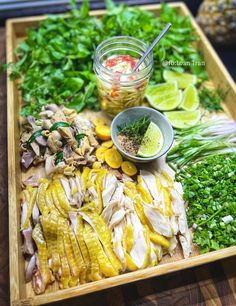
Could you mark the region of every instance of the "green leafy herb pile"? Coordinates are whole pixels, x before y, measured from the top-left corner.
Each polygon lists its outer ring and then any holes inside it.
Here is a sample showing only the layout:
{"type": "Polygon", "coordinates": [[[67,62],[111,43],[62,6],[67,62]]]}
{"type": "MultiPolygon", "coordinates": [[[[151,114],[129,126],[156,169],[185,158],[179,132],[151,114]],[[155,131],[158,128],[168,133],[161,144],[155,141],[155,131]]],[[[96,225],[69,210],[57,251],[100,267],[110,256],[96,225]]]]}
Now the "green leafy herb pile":
{"type": "Polygon", "coordinates": [[[194,230],[193,242],[198,245],[203,253],[231,246],[236,244],[236,158],[236,154],[228,154],[209,157],[198,163],[189,165],[180,171],[176,178],[182,183],[184,191],[184,199],[188,202],[187,216],[189,226],[193,226],[194,230]]]}
{"type": "MultiPolygon", "coordinates": [[[[99,108],[96,91],[95,78],[93,71],[93,57],[96,46],[108,37],[119,35],[127,35],[136,37],[148,43],[152,42],[166,23],[171,21],[172,27],[159,46],[154,51],[154,69],[152,81],[156,83],[162,81],[162,73],[164,68],[161,63],[165,60],[182,62],[186,61],[190,62],[202,60],[201,54],[192,47],[192,43],[197,40],[189,18],[178,15],[177,11],[163,3],[159,18],[150,12],[135,8],[129,8],[123,5],[117,7],[110,1],[106,1],[108,13],[101,19],[89,16],[89,7],[88,0],[84,0],[80,9],[76,10],[74,1],[72,1],[72,10],[66,15],[50,16],[39,24],[39,26],[28,31],[28,35],[25,41],[21,42],[15,51],[18,61],[14,64],[7,64],[11,71],[10,77],[14,80],[22,78],[19,87],[25,104],[22,110],[22,116],[32,115],[37,116],[42,106],[49,103],[63,104],[80,112],[86,106],[95,110],[99,108]]],[[[168,68],[182,72],[185,69],[189,70],[201,79],[206,79],[206,74],[204,66],[192,65],[188,66],[172,66],[168,68]]]]}
{"type": "Polygon", "coordinates": [[[199,93],[199,99],[202,106],[210,112],[216,112],[222,110],[222,108],[221,104],[224,99],[226,95],[227,94],[223,94],[220,89],[214,90],[210,90],[206,88],[203,88],[199,93]]]}
{"type": "Polygon", "coordinates": [[[137,7],[132,8],[128,10],[127,6],[123,5],[116,7],[111,3],[113,2],[106,0],[108,12],[102,20],[103,24],[104,33],[109,36],[122,35],[132,36],[151,44],[166,24],[169,21],[172,25],[170,29],[158,45],[153,51],[154,63],[154,69],[151,82],[155,84],[159,82],[163,81],[163,70],[167,68],[180,72],[187,70],[198,76],[198,78],[203,80],[207,79],[205,67],[206,66],[196,65],[196,62],[204,61],[201,55],[192,45],[198,39],[193,30],[190,18],[188,17],[179,15],[176,10],[166,4],[162,4],[159,17],[158,17],[151,12],[142,10],[137,7]],[[165,61],[182,63],[182,65],[165,66],[165,61]],[[188,63],[190,65],[184,66],[184,63],[188,63]]]}
{"type": "Polygon", "coordinates": [[[150,125],[151,119],[150,121],[150,116],[146,115],[145,115],[130,123],[128,123],[123,126],[117,126],[118,130],[118,132],[120,135],[124,135],[129,137],[133,139],[132,140],[136,145],[140,145],[144,135],[147,130],[149,125],[150,125]]]}
{"type": "Polygon", "coordinates": [[[84,1],[79,12],[74,8],[69,14],[68,19],[63,16],[50,16],[45,20],[41,22],[38,28],[32,29],[28,32],[27,40],[21,42],[15,52],[20,61],[10,66],[12,72],[10,77],[14,80],[23,76],[23,80],[19,85],[25,105],[22,110],[22,116],[32,115],[37,116],[42,106],[48,103],[64,104],[79,111],[86,105],[94,109],[98,109],[97,100],[94,94],[95,88],[95,78],[92,68],[92,58],[96,45],[100,43],[101,39],[101,22],[96,18],[88,16],[89,8],[88,1],[84,1]]]}

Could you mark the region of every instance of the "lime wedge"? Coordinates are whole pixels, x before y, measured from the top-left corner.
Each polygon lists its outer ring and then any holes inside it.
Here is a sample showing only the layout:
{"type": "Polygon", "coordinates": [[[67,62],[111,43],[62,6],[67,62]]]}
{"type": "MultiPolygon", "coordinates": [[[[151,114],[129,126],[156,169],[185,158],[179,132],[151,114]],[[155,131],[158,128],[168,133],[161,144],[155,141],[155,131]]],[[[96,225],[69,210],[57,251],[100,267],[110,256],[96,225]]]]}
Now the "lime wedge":
{"type": "Polygon", "coordinates": [[[189,86],[191,84],[195,84],[197,83],[197,79],[196,75],[194,75],[186,73],[180,73],[169,70],[164,70],[163,75],[163,79],[164,77],[165,81],[169,83],[170,82],[177,81],[178,87],[181,88],[185,88],[189,86]]]}
{"type": "Polygon", "coordinates": [[[171,123],[173,127],[181,129],[187,128],[191,126],[196,125],[199,121],[201,117],[201,113],[200,110],[196,110],[194,111],[178,111],[164,112],[164,114],[170,122],[171,123]]]}
{"type": "Polygon", "coordinates": [[[197,109],[199,105],[199,99],[198,92],[195,86],[191,84],[184,90],[183,95],[183,99],[181,105],[180,103],[180,108],[181,108],[187,111],[192,111],[197,109]]]}
{"type": "Polygon", "coordinates": [[[146,91],[146,96],[147,98],[151,98],[159,95],[163,95],[170,92],[175,91],[178,89],[177,82],[175,81],[174,81],[167,83],[163,83],[155,85],[149,85],[146,91]]]}
{"type": "Polygon", "coordinates": [[[147,98],[151,106],[158,110],[163,111],[167,111],[176,109],[180,104],[182,100],[182,91],[180,90],[176,90],[178,91],[172,91],[161,95],[153,96],[151,99],[148,95],[147,98]]]}
{"type": "Polygon", "coordinates": [[[162,133],[159,128],[155,123],[151,122],[148,127],[148,128],[145,133],[140,146],[137,154],[138,156],[146,158],[149,157],[156,155],[161,149],[163,145],[163,137],[162,133]]]}

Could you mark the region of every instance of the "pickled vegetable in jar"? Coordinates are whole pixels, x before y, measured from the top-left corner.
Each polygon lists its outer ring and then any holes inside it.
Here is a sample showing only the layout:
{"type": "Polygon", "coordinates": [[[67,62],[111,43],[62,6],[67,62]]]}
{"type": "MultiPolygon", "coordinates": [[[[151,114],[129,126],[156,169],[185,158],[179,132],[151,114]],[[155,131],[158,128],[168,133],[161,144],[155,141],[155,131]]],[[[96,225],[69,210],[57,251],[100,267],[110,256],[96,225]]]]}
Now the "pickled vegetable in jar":
{"type": "Polygon", "coordinates": [[[140,105],[142,104],[146,88],[152,71],[153,63],[153,58],[151,53],[135,72],[134,69],[136,64],[148,47],[144,42],[132,37],[121,36],[117,37],[109,38],[98,46],[95,53],[94,65],[94,69],[97,79],[97,86],[101,109],[113,116],[127,108],[140,105]]]}

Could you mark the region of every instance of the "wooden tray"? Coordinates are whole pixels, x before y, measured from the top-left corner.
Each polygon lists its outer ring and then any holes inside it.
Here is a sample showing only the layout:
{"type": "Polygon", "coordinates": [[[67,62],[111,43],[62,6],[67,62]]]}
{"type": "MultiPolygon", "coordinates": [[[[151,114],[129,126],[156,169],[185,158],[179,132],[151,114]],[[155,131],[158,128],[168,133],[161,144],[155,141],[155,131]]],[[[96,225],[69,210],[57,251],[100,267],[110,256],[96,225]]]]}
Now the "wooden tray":
{"type": "MultiPolygon", "coordinates": [[[[178,249],[173,257],[165,256],[158,266],[124,274],[110,278],[77,286],[69,289],[59,290],[57,284],[50,285],[43,295],[35,295],[31,287],[31,283],[26,284],[24,276],[25,266],[25,261],[21,249],[22,241],[20,233],[20,201],[19,196],[21,188],[21,181],[22,175],[20,165],[19,142],[20,127],[19,120],[19,112],[21,101],[16,82],[12,82],[7,79],[8,125],[8,179],[9,201],[9,215],[10,279],[11,305],[39,305],[70,298],[111,287],[139,280],[156,276],[214,261],[220,259],[234,255],[236,255],[236,246],[209,253],[203,255],[199,255],[198,251],[194,250],[191,257],[187,259],[183,259],[180,251],[178,249]]],[[[224,103],[224,111],[231,117],[236,119],[236,86],[226,69],[201,30],[194,20],[185,4],[178,2],[169,5],[179,10],[180,14],[185,15],[189,15],[192,19],[192,23],[199,37],[198,47],[203,53],[207,71],[215,86],[219,85],[224,90],[229,90],[226,101],[224,103]]],[[[7,33],[7,62],[15,62],[15,57],[13,51],[17,45],[26,35],[26,30],[31,27],[37,25],[39,21],[45,19],[44,15],[39,17],[33,17],[12,19],[8,20],[6,25],[7,33]]],[[[160,5],[141,6],[141,8],[152,11],[157,14],[160,9],[160,5]]],[[[99,16],[104,14],[104,10],[92,11],[90,15],[99,16]]]]}

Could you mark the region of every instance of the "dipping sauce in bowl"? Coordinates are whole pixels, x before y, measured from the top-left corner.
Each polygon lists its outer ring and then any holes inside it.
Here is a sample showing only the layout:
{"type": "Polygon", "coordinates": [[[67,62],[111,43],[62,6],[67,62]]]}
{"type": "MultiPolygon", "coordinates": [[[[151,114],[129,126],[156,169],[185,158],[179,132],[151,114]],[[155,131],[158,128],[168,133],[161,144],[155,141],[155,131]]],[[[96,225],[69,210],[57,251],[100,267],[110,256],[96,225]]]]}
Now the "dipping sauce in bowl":
{"type": "Polygon", "coordinates": [[[134,162],[143,163],[152,161],[167,153],[167,151],[171,148],[174,138],[173,128],[167,119],[159,112],[151,108],[139,106],[141,107],[136,107],[130,108],[120,113],[113,119],[111,127],[111,138],[118,151],[126,158],[134,162]]]}
{"type": "Polygon", "coordinates": [[[138,156],[144,158],[151,157],[159,153],[163,145],[163,135],[160,129],[151,119],[149,115],[144,115],[138,118],[131,122],[122,126],[117,126],[118,132],[117,140],[120,145],[125,152],[134,156],[138,156]]]}

